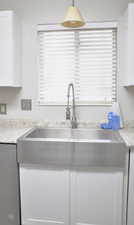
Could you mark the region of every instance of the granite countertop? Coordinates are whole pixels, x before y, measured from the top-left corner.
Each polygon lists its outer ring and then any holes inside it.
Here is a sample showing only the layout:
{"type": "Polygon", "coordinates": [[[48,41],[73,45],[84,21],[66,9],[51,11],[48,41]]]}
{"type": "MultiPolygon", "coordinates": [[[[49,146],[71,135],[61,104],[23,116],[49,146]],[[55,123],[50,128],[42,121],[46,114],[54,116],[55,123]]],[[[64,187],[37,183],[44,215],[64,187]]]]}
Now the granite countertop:
{"type": "Polygon", "coordinates": [[[5,128],[0,128],[0,143],[4,143],[8,144],[7,143],[11,144],[15,144],[17,143],[17,139],[30,130],[32,128],[21,128],[23,127],[19,128],[14,128],[16,127],[12,128],[7,128],[7,127],[5,128]]]}
{"type": "MultiPolygon", "coordinates": [[[[37,126],[40,127],[51,127],[49,128],[56,127],[70,127],[70,125],[68,121],[61,121],[55,122],[57,121],[52,122],[48,121],[41,121],[23,120],[16,120],[12,119],[8,120],[4,119],[6,120],[0,120],[0,143],[8,143],[15,144],[17,143],[17,139],[23,135],[27,132],[32,128],[37,126]]],[[[134,122],[130,122],[126,124],[126,128],[122,129],[119,131],[126,144],[130,147],[134,147],[134,122]]],[[[81,128],[99,128],[98,123],[84,122],[80,122],[78,127],[81,128]]]]}
{"type": "Polygon", "coordinates": [[[122,138],[123,138],[125,142],[128,147],[134,147],[134,128],[125,128],[127,129],[123,129],[119,131],[122,138]]]}

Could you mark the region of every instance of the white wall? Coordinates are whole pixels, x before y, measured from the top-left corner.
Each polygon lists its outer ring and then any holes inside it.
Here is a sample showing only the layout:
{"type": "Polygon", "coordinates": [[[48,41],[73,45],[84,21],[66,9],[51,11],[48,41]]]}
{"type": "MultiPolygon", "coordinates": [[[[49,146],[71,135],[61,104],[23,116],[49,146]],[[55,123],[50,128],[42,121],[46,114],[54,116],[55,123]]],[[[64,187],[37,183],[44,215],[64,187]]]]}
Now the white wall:
{"type": "MultiPolygon", "coordinates": [[[[0,10],[8,9],[12,9],[16,11],[20,17],[22,22],[22,69],[23,87],[22,89],[0,88],[0,103],[7,103],[8,116],[0,116],[0,118],[30,118],[35,119],[58,120],[63,120],[65,117],[65,107],[39,107],[37,101],[38,88],[37,84],[38,80],[37,67],[37,47],[36,25],[39,23],[55,23],[61,21],[67,8],[69,4],[69,0],[0,0],[0,10]],[[33,110],[30,112],[22,112],[20,108],[20,98],[31,98],[33,101],[33,110]]],[[[127,5],[129,0],[77,0],[77,3],[87,21],[113,20],[117,20],[123,12],[127,5]]],[[[119,88],[119,97],[121,104],[122,111],[125,119],[133,119],[134,111],[134,89],[129,91],[119,88]]],[[[109,110],[109,107],[96,107],[86,106],[84,107],[79,107],[77,110],[78,118],[82,120],[98,121],[104,118],[105,113],[109,110]]]]}

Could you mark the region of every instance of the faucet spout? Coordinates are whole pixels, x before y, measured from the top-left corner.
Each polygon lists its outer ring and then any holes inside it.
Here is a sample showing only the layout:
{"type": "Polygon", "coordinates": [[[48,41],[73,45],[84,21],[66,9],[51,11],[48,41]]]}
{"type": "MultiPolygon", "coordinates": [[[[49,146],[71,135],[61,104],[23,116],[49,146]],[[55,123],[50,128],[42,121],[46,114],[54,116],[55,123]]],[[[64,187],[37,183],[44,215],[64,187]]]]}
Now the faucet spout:
{"type": "Polygon", "coordinates": [[[76,128],[77,128],[77,124],[76,113],[75,107],[76,109],[75,100],[75,94],[74,87],[73,83],[71,83],[68,85],[67,100],[66,115],[66,119],[71,121],[71,125],[73,129],[76,128]],[[73,99],[72,104],[72,117],[71,119],[70,110],[70,105],[69,101],[70,97],[70,91],[72,88],[72,95],[73,99]]]}

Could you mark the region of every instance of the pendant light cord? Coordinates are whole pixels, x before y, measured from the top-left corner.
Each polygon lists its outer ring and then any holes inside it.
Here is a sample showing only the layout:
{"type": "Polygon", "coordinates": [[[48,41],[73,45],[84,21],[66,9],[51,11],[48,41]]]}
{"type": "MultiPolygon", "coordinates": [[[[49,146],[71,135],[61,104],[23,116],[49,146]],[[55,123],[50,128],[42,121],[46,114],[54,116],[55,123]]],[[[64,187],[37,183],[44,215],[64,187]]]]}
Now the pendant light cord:
{"type": "Polygon", "coordinates": [[[74,6],[75,5],[74,0],[72,0],[72,6],[74,6]]]}

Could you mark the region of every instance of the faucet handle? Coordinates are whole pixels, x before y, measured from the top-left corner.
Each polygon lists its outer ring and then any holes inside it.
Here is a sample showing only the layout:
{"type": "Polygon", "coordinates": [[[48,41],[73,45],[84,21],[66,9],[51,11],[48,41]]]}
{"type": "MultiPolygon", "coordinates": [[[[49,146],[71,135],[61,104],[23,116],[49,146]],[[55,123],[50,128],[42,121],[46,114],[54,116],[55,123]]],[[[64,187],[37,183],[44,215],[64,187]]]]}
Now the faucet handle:
{"type": "Polygon", "coordinates": [[[66,109],[66,120],[70,120],[70,108],[68,106],[66,109]]]}

